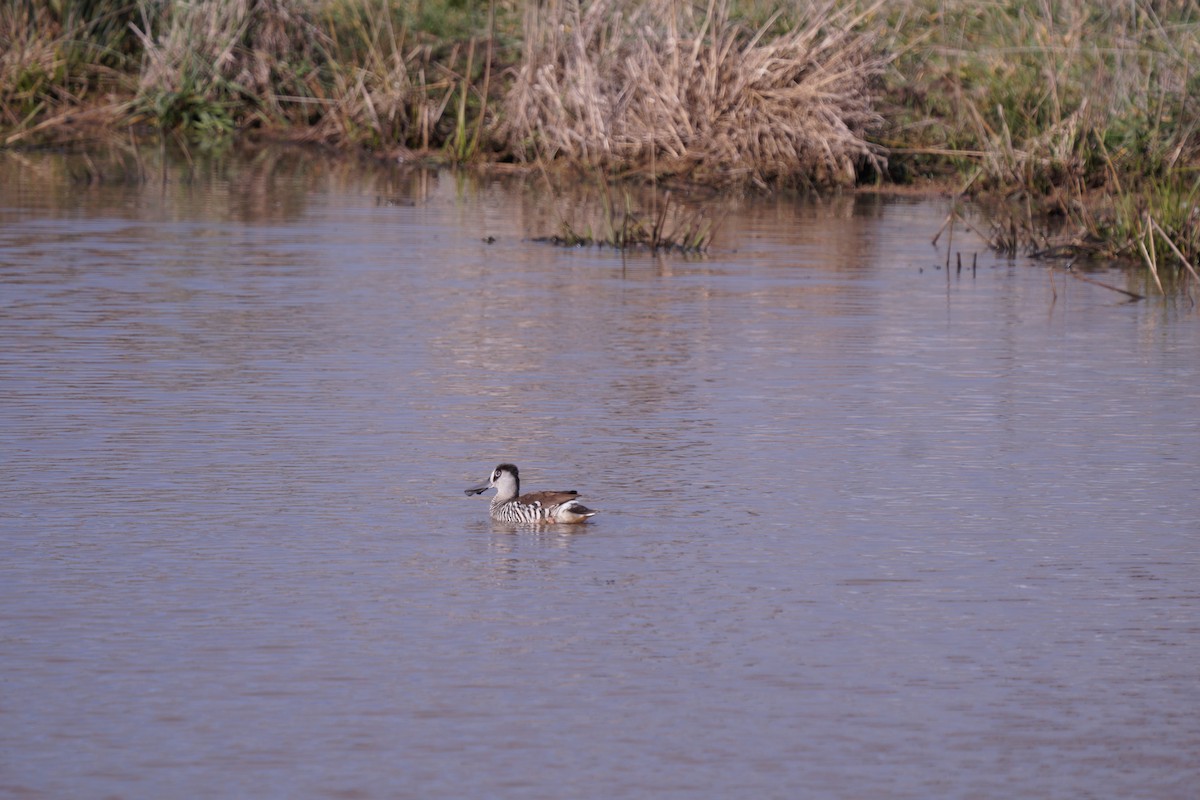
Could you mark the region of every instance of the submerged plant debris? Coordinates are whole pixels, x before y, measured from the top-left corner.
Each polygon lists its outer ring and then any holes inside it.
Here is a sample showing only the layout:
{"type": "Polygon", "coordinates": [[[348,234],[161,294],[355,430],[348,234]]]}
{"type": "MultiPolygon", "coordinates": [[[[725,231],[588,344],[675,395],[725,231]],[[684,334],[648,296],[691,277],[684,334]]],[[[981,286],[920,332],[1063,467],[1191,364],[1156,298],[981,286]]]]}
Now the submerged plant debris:
{"type": "Polygon", "coordinates": [[[583,214],[593,221],[585,224],[565,218],[560,220],[558,232],[552,235],[535,237],[535,241],[567,247],[601,246],[620,250],[643,249],[651,253],[672,252],[687,254],[701,254],[707,251],[714,232],[714,224],[710,216],[702,210],[686,210],[673,200],[669,190],[660,199],[657,192],[652,193],[652,207],[648,210],[636,209],[628,191],[623,194],[621,208],[614,207],[611,187],[605,183],[601,210],[583,214]]]}

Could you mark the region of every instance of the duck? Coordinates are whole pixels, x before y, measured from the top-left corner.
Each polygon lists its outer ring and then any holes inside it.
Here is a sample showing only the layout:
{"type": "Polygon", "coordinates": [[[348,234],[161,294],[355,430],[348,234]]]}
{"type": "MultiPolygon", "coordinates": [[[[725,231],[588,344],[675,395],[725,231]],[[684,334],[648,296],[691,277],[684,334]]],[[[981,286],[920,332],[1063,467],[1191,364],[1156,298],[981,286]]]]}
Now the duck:
{"type": "Polygon", "coordinates": [[[490,516],[492,520],[501,522],[531,524],[546,523],[583,523],[596,514],[577,500],[578,492],[573,490],[536,492],[520,495],[519,469],[511,463],[501,463],[492,472],[487,480],[481,484],[464,490],[467,496],[481,494],[491,488],[496,488],[496,494],[490,502],[490,516]]]}

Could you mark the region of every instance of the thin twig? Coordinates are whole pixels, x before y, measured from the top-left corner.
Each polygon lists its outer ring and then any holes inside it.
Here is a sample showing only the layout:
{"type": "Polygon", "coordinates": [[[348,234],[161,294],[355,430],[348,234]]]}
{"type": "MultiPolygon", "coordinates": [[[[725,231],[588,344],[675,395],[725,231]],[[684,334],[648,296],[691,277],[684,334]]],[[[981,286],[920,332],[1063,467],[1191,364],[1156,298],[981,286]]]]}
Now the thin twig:
{"type": "Polygon", "coordinates": [[[954,216],[953,210],[950,214],[948,214],[940,227],[931,240],[931,245],[936,247],[938,239],[939,239],[942,233],[950,224],[954,216]]]}
{"type": "Polygon", "coordinates": [[[1086,277],[1068,266],[1067,273],[1076,279],[1102,287],[1125,295],[1134,300],[1144,300],[1145,296],[1112,285],[1092,278],[1086,277]]]}

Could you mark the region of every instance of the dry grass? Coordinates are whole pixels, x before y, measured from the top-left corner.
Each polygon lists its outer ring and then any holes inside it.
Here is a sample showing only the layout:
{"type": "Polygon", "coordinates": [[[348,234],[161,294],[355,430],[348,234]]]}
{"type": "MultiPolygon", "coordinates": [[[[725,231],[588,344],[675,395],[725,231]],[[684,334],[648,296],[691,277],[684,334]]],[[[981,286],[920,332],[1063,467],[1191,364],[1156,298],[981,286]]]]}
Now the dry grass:
{"type": "Polygon", "coordinates": [[[46,89],[53,75],[61,69],[62,61],[58,45],[60,32],[45,8],[34,9],[24,4],[0,5],[0,121],[6,129],[17,127],[33,116],[46,111],[47,104],[46,89]]]}
{"type": "Polygon", "coordinates": [[[292,78],[290,65],[312,59],[312,52],[326,37],[297,6],[302,5],[282,0],[200,0],[170,4],[159,14],[143,0],[141,7],[142,24],[136,31],[144,46],[145,62],[139,79],[143,90],[179,90],[182,75],[200,69],[212,82],[221,82],[254,97],[269,98],[292,78]]]}
{"type": "Polygon", "coordinates": [[[975,3],[964,0],[906,0],[889,5],[887,49],[897,54],[880,109],[890,122],[882,137],[893,153],[893,165],[903,164],[913,175],[945,174],[947,168],[959,170],[964,191],[1012,200],[998,216],[998,247],[1012,252],[1097,254],[1135,259],[1150,265],[1166,260],[1186,266],[1200,257],[1194,230],[1200,156],[1200,17],[1200,7],[1188,0],[1021,0],[1008,3],[975,3]]]}
{"type": "Polygon", "coordinates": [[[120,54],[114,49],[109,30],[100,25],[83,23],[53,12],[47,4],[25,0],[0,3],[0,146],[17,144],[39,133],[76,132],[84,126],[109,124],[123,115],[121,103],[104,98],[94,99],[99,91],[109,91],[120,83],[129,84],[123,74],[112,68],[112,63],[120,60],[120,54]]]}
{"type": "Polygon", "coordinates": [[[312,22],[305,5],[281,0],[196,0],[159,7],[140,0],[141,23],[133,29],[142,43],[143,63],[139,78],[139,96],[157,122],[167,128],[207,121],[218,128],[244,124],[247,115],[282,116],[279,96],[304,91],[304,78],[326,37],[312,22]]]}
{"type": "MultiPolygon", "coordinates": [[[[1096,252],[1143,261],[1154,275],[1177,263],[1196,270],[1200,255],[1200,6],[1191,0],[889,0],[697,0],[474,0],[0,0],[0,147],[67,140],[99,125],[127,134],[144,122],[206,143],[258,127],[277,135],[393,154],[439,150],[448,160],[494,159],[582,166],[612,175],[628,170],[714,183],[844,185],[874,178],[956,180],[960,192],[1012,201],[997,217],[997,247],[1015,251],[1096,252]],[[1043,224],[1048,217],[1064,224],[1052,233],[1043,224]]],[[[638,226],[615,219],[604,225],[621,234],[638,226]]]]}
{"type": "Polygon", "coordinates": [[[69,133],[74,121],[93,112],[84,92],[97,86],[96,74],[112,75],[121,87],[110,120],[117,128],[149,124],[204,144],[256,127],[294,138],[385,152],[446,147],[458,161],[474,155],[483,144],[493,60],[500,57],[492,15],[477,8],[412,0],[86,0],[56,5],[36,0],[15,0],[0,7],[0,145],[69,133]],[[440,34],[408,27],[411,22],[434,26],[440,34]]]}
{"type": "Polygon", "coordinates": [[[1024,186],[1038,191],[1080,180],[1091,186],[1120,174],[1131,160],[1138,171],[1170,169],[1185,155],[1180,145],[1196,135],[1196,62],[1200,57],[1200,15],[1181,0],[1020,0],[1006,4],[937,0],[908,0],[891,5],[889,49],[899,54],[884,107],[891,123],[887,134],[898,147],[927,146],[934,157],[960,157],[981,167],[980,186],[1024,186]]]}
{"type": "MultiPolygon", "coordinates": [[[[381,147],[409,141],[414,121],[427,145],[429,139],[428,112],[413,114],[412,108],[416,101],[415,77],[423,83],[426,50],[418,47],[409,52],[404,51],[405,31],[395,30],[389,9],[383,8],[381,13],[366,15],[348,12],[345,25],[334,24],[332,13],[326,16],[325,26],[332,34],[332,52],[347,51],[356,54],[353,59],[327,58],[327,82],[316,102],[324,103],[307,138],[322,141],[346,144],[367,140],[381,147]]],[[[440,111],[431,116],[440,118],[440,111]]]]}
{"type": "Polygon", "coordinates": [[[62,65],[58,43],[61,31],[45,7],[37,8],[22,4],[4,4],[0,9],[0,85],[6,92],[20,91],[21,86],[28,84],[32,76],[51,75],[62,65]]]}
{"type": "Polygon", "coordinates": [[[464,51],[474,52],[474,40],[465,45],[451,44],[445,53],[437,53],[430,42],[397,23],[386,1],[367,13],[347,7],[328,12],[322,23],[332,39],[323,71],[325,81],[312,101],[323,104],[306,138],[342,145],[363,143],[385,152],[406,149],[426,150],[441,145],[448,136],[449,125],[445,121],[457,92],[467,92],[469,82],[461,72],[469,59],[464,51]]]}
{"type": "Polygon", "coordinates": [[[881,122],[873,107],[874,86],[886,63],[874,50],[875,38],[856,29],[860,20],[827,4],[778,34],[778,14],[757,30],[747,30],[730,18],[727,0],[711,0],[701,15],[689,4],[669,1],[594,0],[589,3],[563,2],[544,12],[531,3],[526,14],[524,59],[505,98],[499,135],[515,155],[526,160],[563,159],[609,168],[635,167],[720,180],[748,179],[760,183],[783,179],[822,184],[853,184],[863,164],[881,170],[883,154],[864,137],[881,122]]]}

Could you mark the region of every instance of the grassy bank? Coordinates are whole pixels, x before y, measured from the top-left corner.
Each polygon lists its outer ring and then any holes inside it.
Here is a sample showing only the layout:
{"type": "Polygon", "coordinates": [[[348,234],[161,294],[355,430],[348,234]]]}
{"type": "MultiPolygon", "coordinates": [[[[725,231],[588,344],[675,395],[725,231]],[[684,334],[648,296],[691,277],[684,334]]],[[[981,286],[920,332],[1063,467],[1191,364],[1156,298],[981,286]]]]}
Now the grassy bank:
{"type": "Polygon", "coordinates": [[[1094,252],[1142,260],[1154,270],[1184,268],[1200,259],[1200,59],[1200,9],[1186,0],[1019,0],[1009,3],[956,0],[777,4],[756,0],[699,2],[604,0],[562,2],[439,0],[14,0],[0,7],[0,146],[15,147],[101,135],[160,134],[207,146],[245,136],[282,137],[406,158],[581,165],[618,176],[631,173],[721,184],[829,186],[935,183],[994,203],[998,248],[1045,253],[1094,252]]]}
{"type": "Polygon", "coordinates": [[[1013,3],[917,2],[888,11],[892,35],[885,46],[895,57],[879,110],[890,122],[879,140],[890,148],[892,164],[903,178],[951,173],[961,189],[997,201],[995,243],[1002,249],[1048,254],[1084,252],[1138,259],[1155,271],[1160,265],[1175,269],[1200,258],[1200,20],[1200,8],[1187,0],[1082,2],[1078,0],[1028,0],[1013,3]]]}

